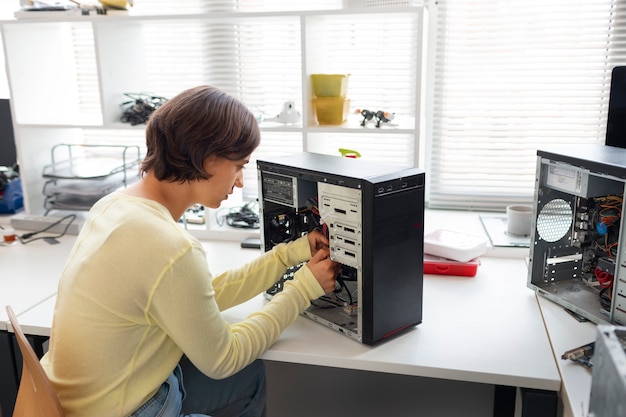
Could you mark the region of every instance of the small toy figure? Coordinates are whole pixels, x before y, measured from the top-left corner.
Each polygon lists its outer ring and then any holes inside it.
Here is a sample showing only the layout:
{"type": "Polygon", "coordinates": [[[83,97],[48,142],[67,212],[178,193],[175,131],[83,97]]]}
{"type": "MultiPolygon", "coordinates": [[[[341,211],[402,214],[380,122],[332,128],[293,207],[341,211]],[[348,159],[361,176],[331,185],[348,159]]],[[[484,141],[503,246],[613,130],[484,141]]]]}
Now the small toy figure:
{"type": "Polygon", "coordinates": [[[288,101],[284,103],[282,111],[276,117],[264,119],[264,121],[275,122],[286,124],[294,124],[300,122],[301,118],[301,114],[295,108],[295,103],[292,101],[288,101]]]}
{"type": "Polygon", "coordinates": [[[380,128],[381,123],[387,123],[393,120],[394,119],[395,113],[383,112],[385,111],[378,110],[375,115],[377,120],[376,127],[380,128]]]}
{"type": "Polygon", "coordinates": [[[366,109],[360,110],[358,108],[356,112],[360,114],[363,118],[363,119],[361,122],[361,126],[365,126],[367,122],[373,118],[374,117],[374,113],[366,109]]]}
{"type": "Polygon", "coordinates": [[[376,120],[376,127],[379,128],[381,127],[381,123],[388,123],[392,121],[395,117],[395,113],[392,113],[380,110],[375,113],[369,110],[365,109],[361,110],[357,108],[356,113],[361,115],[363,118],[360,124],[362,126],[366,126],[366,123],[375,118],[376,120]]]}

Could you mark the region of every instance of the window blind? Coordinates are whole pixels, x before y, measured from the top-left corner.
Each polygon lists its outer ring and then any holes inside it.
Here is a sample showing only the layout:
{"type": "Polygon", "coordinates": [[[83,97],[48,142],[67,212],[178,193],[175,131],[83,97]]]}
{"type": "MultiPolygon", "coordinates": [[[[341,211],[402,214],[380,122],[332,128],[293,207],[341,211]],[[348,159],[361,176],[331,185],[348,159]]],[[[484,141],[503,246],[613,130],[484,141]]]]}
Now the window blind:
{"type": "Polygon", "coordinates": [[[426,162],[428,203],[429,207],[477,210],[502,210],[507,204],[533,201],[537,149],[552,144],[604,143],[611,70],[615,65],[626,64],[626,26],[623,0],[555,0],[548,2],[537,0],[440,0],[429,3],[432,47],[429,57],[427,104],[427,133],[426,162]]]}
{"type": "MultiPolygon", "coordinates": [[[[180,26],[168,29],[167,25],[146,25],[146,54],[154,71],[148,71],[152,90],[168,98],[187,88],[202,84],[214,85],[239,98],[260,120],[278,114],[286,100],[293,100],[302,109],[300,21],[298,17],[288,17],[246,20],[242,19],[226,23],[204,22],[185,22],[183,31],[180,26]],[[158,63],[167,55],[169,65],[163,66],[158,63]]],[[[244,198],[256,199],[257,191],[256,159],[272,155],[302,151],[302,136],[262,131],[262,140],[244,174],[244,198]]],[[[171,23],[173,27],[183,23],[171,23]]]]}

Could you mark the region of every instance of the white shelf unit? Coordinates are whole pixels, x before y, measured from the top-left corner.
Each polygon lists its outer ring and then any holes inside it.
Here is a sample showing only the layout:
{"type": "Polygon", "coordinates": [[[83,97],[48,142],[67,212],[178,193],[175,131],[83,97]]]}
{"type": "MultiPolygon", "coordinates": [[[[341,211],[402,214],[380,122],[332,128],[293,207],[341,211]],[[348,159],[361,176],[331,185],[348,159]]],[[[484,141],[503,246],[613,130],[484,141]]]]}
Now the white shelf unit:
{"type": "MultiPolygon", "coordinates": [[[[421,92],[423,13],[423,6],[394,6],[379,8],[356,8],[332,10],[266,12],[230,12],[184,15],[124,16],[92,16],[6,20],[0,22],[11,100],[13,122],[24,196],[25,212],[37,215],[45,213],[44,204],[42,168],[49,162],[50,148],[61,143],[134,145],[144,147],[144,125],[133,126],[119,122],[125,93],[152,92],[160,94],[154,87],[154,72],[167,71],[150,62],[147,55],[146,30],[162,30],[185,35],[188,27],[195,25],[215,26],[268,24],[278,26],[288,24],[299,28],[300,39],[293,40],[300,49],[300,62],[294,62],[302,71],[291,87],[296,93],[296,104],[303,114],[302,123],[287,125],[261,122],[262,135],[284,144],[286,153],[301,150],[331,154],[338,148],[358,149],[378,147],[376,157],[406,165],[417,166],[421,92]],[[405,77],[400,94],[404,112],[391,123],[380,128],[360,125],[360,117],[354,114],[341,126],[318,126],[311,103],[312,93],[310,73],[351,73],[348,95],[354,106],[367,106],[368,91],[387,88],[385,80],[395,80],[399,71],[405,77]],[[364,30],[359,24],[375,16],[381,30],[393,39],[395,30],[400,35],[408,26],[416,36],[372,49],[377,37],[363,39],[361,43],[352,44],[355,31],[364,30]],[[366,62],[378,64],[377,77],[362,77],[359,62],[341,62],[341,48],[348,50],[357,48],[366,62]],[[409,58],[400,69],[385,61],[384,53],[388,50],[409,58]],[[92,67],[95,77],[79,77],[84,67],[92,67]],[[84,44],[75,45],[75,33],[80,33],[84,44]],[[379,51],[368,56],[370,49],[379,51]],[[77,61],[78,49],[82,58],[77,61]]],[[[182,92],[191,77],[180,77],[180,85],[174,89],[182,92]]],[[[281,152],[283,148],[274,144],[270,152],[281,152]]],[[[186,44],[175,45],[184,56],[186,44]]],[[[209,221],[203,228],[215,227],[215,221],[209,221]]],[[[212,84],[212,79],[202,79],[203,83],[212,84]]],[[[207,59],[211,59],[211,49],[207,48],[207,59]]],[[[264,85],[264,79],[258,79],[258,86],[264,85]]],[[[248,174],[256,175],[256,169],[250,169],[248,174]]],[[[392,108],[394,103],[381,103],[392,108]]]]}

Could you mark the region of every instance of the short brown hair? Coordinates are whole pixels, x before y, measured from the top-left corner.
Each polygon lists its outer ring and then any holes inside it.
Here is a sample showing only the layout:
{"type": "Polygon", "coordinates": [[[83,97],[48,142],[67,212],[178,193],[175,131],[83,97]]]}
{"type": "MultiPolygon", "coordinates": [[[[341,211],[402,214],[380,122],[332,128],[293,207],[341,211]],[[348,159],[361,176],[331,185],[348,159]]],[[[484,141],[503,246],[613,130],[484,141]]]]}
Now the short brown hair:
{"type": "Polygon", "coordinates": [[[146,129],[146,138],[147,152],[141,166],[141,172],[152,172],[158,180],[164,181],[181,182],[210,178],[202,167],[208,157],[220,157],[232,160],[238,160],[251,154],[260,142],[260,134],[257,121],[254,116],[244,104],[234,97],[215,87],[205,85],[188,89],[177,95],[160,106],[149,118],[146,129]]]}

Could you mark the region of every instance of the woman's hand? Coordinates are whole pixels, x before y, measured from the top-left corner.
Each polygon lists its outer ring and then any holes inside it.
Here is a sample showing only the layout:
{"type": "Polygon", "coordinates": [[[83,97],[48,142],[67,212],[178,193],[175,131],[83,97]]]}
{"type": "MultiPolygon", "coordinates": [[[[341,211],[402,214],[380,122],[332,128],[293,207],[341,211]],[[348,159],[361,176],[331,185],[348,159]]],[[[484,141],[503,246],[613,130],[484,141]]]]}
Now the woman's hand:
{"type": "Polygon", "coordinates": [[[309,232],[307,236],[310,244],[311,252],[311,257],[315,256],[317,252],[321,249],[329,249],[329,242],[327,238],[323,234],[317,230],[312,230],[314,231],[309,232]]]}
{"type": "Polygon", "coordinates": [[[323,289],[325,293],[332,293],[335,289],[335,284],[337,275],[341,268],[342,265],[330,259],[330,251],[326,248],[322,248],[317,250],[314,256],[309,261],[307,265],[323,289]]]}

